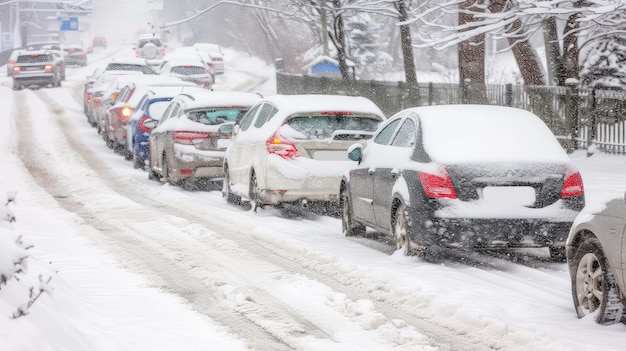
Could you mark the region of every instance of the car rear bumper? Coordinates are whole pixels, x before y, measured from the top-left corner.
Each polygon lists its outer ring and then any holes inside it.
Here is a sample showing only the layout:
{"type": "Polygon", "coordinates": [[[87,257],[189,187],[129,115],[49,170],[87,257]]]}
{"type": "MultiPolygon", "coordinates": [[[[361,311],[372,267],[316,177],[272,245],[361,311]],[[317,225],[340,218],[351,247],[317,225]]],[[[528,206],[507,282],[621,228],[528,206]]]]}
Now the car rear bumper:
{"type": "Polygon", "coordinates": [[[44,74],[33,75],[15,74],[13,76],[14,82],[25,85],[33,84],[31,85],[42,84],[51,84],[57,82],[57,77],[52,73],[48,73],[44,74]]]}
{"type": "Polygon", "coordinates": [[[518,248],[526,248],[551,246],[564,247],[572,224],[578,212],[572,210],[562,209],[559,216],[552,216],[553,212],[545,209],[535,209],[535,216],[528,215],[518,218],[460,218],[431,216],[429,219],[425,214],[423,209],[409,209],[411,218],[416,218],[410,230],[410,234],[414,242],[424,241],[429,244],[444,246],[452,246],[468,248],[501,248],[505,247],[518,248]]]}
{"type": "Polygon", "coordinates": [[[225,151],[212,151],[198,150],[191,146],[180,146],[176,145],[174,151],[173,164],[169,165],[169,170],[170,176],[176,180],[210,178],[220,178],[224,176],[223,163],[225,151]]]}
{"type": "Polygon", "coordinates": [[[261,201],[270,204],[277,204],[283,202],[300,202],[304,201],[315,202],[321,201],[337,203],[339,199],[339,189],[342,176],[353,163],[352,161],[320,161],[303,158],[296,160],[286,160],[270,155],[263,180],[259,180],[259,196],[261,201]]]}

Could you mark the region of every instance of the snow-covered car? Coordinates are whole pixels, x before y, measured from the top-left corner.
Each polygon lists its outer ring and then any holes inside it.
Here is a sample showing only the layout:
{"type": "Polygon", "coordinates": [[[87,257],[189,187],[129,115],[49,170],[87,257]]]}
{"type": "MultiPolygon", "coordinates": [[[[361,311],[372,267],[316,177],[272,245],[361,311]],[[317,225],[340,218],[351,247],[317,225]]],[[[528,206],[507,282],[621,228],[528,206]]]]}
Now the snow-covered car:
{"type": "Polygon", "coordinates": [[[158,72],[164,64],[171,60],[180,60],[199,61],[203,62],[208,71],[210,72],[213,78],[213,82],[215,82],[215,74],[212,62],[210,57],[208,54],[204,55],[194,47],[180,47],[167,54],[163,57],[163,61],[161,65],[157,70],[158,72]]]}
{"type": "Polygon", "coordinates": [[[36,50],[32,51],[27,50],[20,51],[16,58],[12,74],[14,90],[19,90],[29,86],[48,86],[59,87],[63,78],[63,61],[50,51],[36,50]]]}
{"type": "Polygon", "coordinates": [[[108,147],[123,155],[129,160],[132,158],[132,150],[127,147],[127,125],[143,95],[148,88],[152,86],[184,86],[195,87],[195,84],[181,80],[175,77],[156,75],[144,75],[140,76],[122,76],[113,81],[104,96],[115,96],[115,98],[108,99],[102,102],[106,107],[106,109],[101,108],[101,114],[102,136],[108,147]]]}
{"type": "Polygon", "coordinates": [[[208,91],[203,94],[181,94],[174,98],[163,114],[156,128],[149,135],[149,178],[154,180],[162,178],[166,181],[176,184],[191,185],[198,185],[202,188],[206,188],[217,180],[221,180],[224,175],[223,170],[224,156],[230,141],[232,125],[256,103],[262,98],[255,93],[219,91],[208,91]]]}
{"type": "Polygon", "coordinates": [[[406,255],[419,254],[430,258],[440,248],[481,249],[547,247],[553,259],[563,261],[565,257],[565,243],[572,223],[585,204],[584,190],[581,176],[556,138],[541,119],[528,111],[509,107],[474,105],[442,105],[411,108],[398,112],[385,123],[366,147],[356,144],[349,149],[349,158],[359,163],[346,173],[341,184],[342,225],[345,236],[363,235],[367,226],[391,236],[406,255]]]}
{"type": "Polygon", "coordinates": [[[335,211],[339,202],[339,187],[342,175],[356,163],[348,159],[346,149],[357,142],[365,143],[374,133],[379,125],[385,118],[381,110],[370,100],[363,96],[313,95],[274,95],[265,98],[251,109],[234,127],[231,143],[227,151],[224,166],[225,179],[223,192],[228,201],[234,203],[240,202],[242,197],[254,202],[256,207],[266,205],[280,206],[290,205],[319,207],[320,211],[335,211]]]}
{"type": "Polygon", "coordinates": [[[192,82],[207,89],[212,89],[213,83],[213,74],[206,68],[206,64],[202,61],[198,60],[178,59],[173,59],[163,64],[158,74],[167,75],[179,78],[186,81],[192,82]]]}
{"type": "Polygon", "coordinates": [[[126,147],[132,155],[133,165],[134,168],[144,169],[148,161],[149,149],[149,136],[151,132],[156,126],[166,108],[174,97],[182,93],[193,95],[207,91],[203,88],[194,86],[178,85],[180,86],[150,86],[138,103],[134,110],[133,115],[128,122],[127,127],[126,147]]]}
{"type": "Polygon", "coordinates": [[[84,112],[90,125],[97,128],[99,132],[101,131],[99,117],[97,113],[100,108],[101,102],[105,99],[104,96],[105,91],[113,80],[120,76],[127,75],[143,75],[142,71],[130,71],[113,70],[109,71],[105,71],[100,74],[95,72],[97,78],[89,77],[84,86],[84,112]]]}
{"type": "Polygon", "coordinates": [[[206,61],[211,64],[215,74],[219,75],[224,74],[224,55],[222,51],[220,46],[216,44],[206,43],[196,43],[192,46],[203,54],[208,56],[210,58],[210,62],[206,61]]]}
{"type": "Polygon", "coordinates": [[[567,243],[567,259],[571,282],[572,295],[575,309],[579,318],[592,315],[596,322],[603,325],[608,325],[619,322],[623,322],[626,300],[626,285],[624,273],[624,262],[626,262],[626,251],[624,247],[626,240],[625,232],[626,226],[626,193],[624,197],[609,201],[603,209],[594,213],[581,213],[571,230],[567,243]]]}
{"type": "Polygon", "coordinates": [[[13,73],[13,68],[17,57],[20,52],[20,49],[16,49],[12,51],[7,61],[6,67],[7,73],[7,77],[12,77],[13,73]]]}
{"type": "Polygon", "coordinates": [[[80,45],[71,45],[63,47],[64,55],[64,60],[67,65],[72,65],[87,66],[87,56],[85,52],[80,45]]]}
{"type": "Polygon", "coordinates": [[[159,35],[153,34],[143,34],[138,37],[137,45],[133,48],[135,51],[135,56],[139,58],[145,58],[152,65],[159,65],[161,60],[166,54],[166,45],[163,44],[162,39],[159,35]]]}

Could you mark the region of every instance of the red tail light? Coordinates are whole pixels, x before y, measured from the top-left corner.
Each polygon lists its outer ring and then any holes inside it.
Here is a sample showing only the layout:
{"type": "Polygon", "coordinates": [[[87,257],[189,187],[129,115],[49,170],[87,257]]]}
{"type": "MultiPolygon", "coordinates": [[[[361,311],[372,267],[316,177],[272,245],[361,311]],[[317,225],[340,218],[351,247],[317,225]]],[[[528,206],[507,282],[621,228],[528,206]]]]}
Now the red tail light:
{"type": "Polygon", "coordinates": [[[568,197],[579,196],[584,194],[584,189],[583,185],[582,178],[579,172],[575,170],[567,170],[564,181],[562,190],[560,196],[562,198],[568,197]]]}
{"type": "Polygon", "coordinates": [[[92,93],[87,93],[87,102],[88,104],[91,103],[92,93]]]}
{"type": "Polygon", "coordinates": [[[443,168],[442,173],[438,174],[433,174],[421,172],[418,172],[421,184],[427,196],[431,198],[445,198],[456,199],[457,196],[447,171],[443,168]]]}
{"type": "Polygon", "coordinates": [[[54,68],[53,67],[52,65],[45,65],[44,68],[44,70],[49,71],[50,71],[54,68]]]}
{"type": "Polygon", "coordinates": [[[124,119],[128,119],[131,117],[133,109],[132,108],[128,106],[125,106],[121,109],[120,114],[121,118],[124,119]]]}
{"type": "Polygon", "coordinates": [[[140,57],[140,54],[138,50],[135,51],[135,56],[138,57],[140,57]]]}
{"type": "Polygon", "coordinates": [[[275,154],[285,159],[293,159],[299,157],[299,153],[294,143],[283,137],[277,132],[273,135],[267,139],[266,144],[267,150],[269,154],[275,154]]]}
{"type": "Polygon", "coordinates": [[[8,62],[8,64],[13,64],[16,62],[12,59],[11,58],[8,62]]]}
{"type": "Polygon", "coordinates": [[[138,127],[140,131],[145,132],[150,132],[151,130],[151,128],[146,127],[144,123],[150,119],[144,114],[140,119],[138,123],[138,127]]]}
{"type": "Polygon", "coordinates": [[[166,54],[166,50],[167,49],[163,48],[161,50],[161,56],[165,56],[166,54]]]}
{"type": "Polygon", "coordinates": [[[193,145],[202,142],[210,136],[210,132],[204,132],[182,131],[176,131],[173,133],[174,143],[186,145],[193,145]]]}
{"type": "Polygon", "coordinates": [[[96,98],[93,100],[94,104],[98,104],[102,101],[98,98],[96,98]]]}

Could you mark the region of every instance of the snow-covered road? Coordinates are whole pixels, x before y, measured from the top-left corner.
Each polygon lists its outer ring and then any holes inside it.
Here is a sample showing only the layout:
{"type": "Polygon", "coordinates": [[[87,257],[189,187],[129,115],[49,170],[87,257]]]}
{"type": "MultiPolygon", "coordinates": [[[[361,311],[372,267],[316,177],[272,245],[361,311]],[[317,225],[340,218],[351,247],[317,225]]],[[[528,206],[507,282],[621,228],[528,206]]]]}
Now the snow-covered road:
{"type": "MultiPolygon", "coordinates": [[[[82,79],[95,68],[91,66],[68,70],[68,79],[61,88],[11,91],[9,78],[0,78],[0,92],[4,108],[2,126],[14,131],[8,135],[14,148],[16,185],[24,206],[46,212],[42,217],[62,212],[76,236],[106,252],[122,268],[143,280],[142,285],[178,299],[181,310],[189,310],[198,323],[177,332],[177,319],[162,321],[163,333],[200,335],[210,328],[223,331],[230,343],[221,349],[300,350],[621,350],[625,326],[597,327],[590,318],[578,321],[572,306],[569,277],[564,263],[550,263],[542,250],[464,255],[453,251],[435,263],[402,256],[384,237],[343,238],[339,219],[310,215],[286,218],[279,211],[268,209],[257,212],[227,205],[219,192],[194,192],[150,181],[145,173],[109,150],[95,130],[89,126],[82,112],[82,79]]],[[[622,156],[596,155],[590,159],[577,152],[572,157],[582,172],[591,206],[599,206],[608,198],[621,196],[626,186],[626,158],[622,156]]],[[[265,71],[255,68],[255,60],[231,51],[227,74],[218,78],[215,90],[245,90],[271,94],[265,71]]],[[[60,276],[90,259],[77,252],[40,252],[55,264],[60,276]]],[[[37,218],[22,218],[25,232],[37,227],[37,218]]],[[[155,350],[157,344],[140,343],[134,350],[155,350]]],[[[34,239],[37,250],[53,247],[34,239]]],[[[207,346],[181,342],[188,350],[207,346]]],[[[98,280],[98,271],[89,268],[94,280],[98,280]]],[[[103,60],[114,53],[100,53],[103,60]]],[[[162,350],[175,350],[160,343],[162,350]]],[[[143,324],[141,315],[132,317],[143,324]]],[[[126,320],[128,326],[140,327],[126,320]]]]}

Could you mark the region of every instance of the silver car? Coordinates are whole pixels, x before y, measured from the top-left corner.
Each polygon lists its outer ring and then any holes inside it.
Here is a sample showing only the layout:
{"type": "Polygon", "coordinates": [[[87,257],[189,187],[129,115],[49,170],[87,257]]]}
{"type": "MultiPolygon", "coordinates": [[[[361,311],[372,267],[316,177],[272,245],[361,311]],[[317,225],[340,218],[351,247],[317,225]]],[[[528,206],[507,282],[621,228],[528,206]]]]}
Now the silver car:
{"type": "Polygon", "coordinates": [[[591,314],[598,324],[609,325],[624,320],[624,311],[626,291],[624,277],[624,266],[626,259],[624,247],[626,240],[624,233],[626,226],[626,193],[624,198],[611,200],[602,211],[593,214],[581,213],[571,230],[566,246],[566,250],[574,305],[579,319],[591,314]]]}

